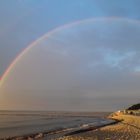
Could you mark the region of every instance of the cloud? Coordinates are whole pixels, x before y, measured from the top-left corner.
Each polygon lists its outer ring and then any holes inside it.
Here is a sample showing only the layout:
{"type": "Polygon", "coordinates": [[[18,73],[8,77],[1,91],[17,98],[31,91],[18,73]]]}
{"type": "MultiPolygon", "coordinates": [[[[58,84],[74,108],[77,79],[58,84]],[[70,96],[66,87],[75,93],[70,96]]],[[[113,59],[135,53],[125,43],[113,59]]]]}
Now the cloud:
{"type": "Polygon", "coordinates": [[[120,108],[130,103],[138,101],[140,78],[132,74],[135,69],[139,67],[140,54],[139,53],[139,46],[140,42],[138,38],[140,35],[140,25],[133,23],[133,24],[124,19],[114,19],[110,20],[99,20],[92,22],[92,20],[89,22],[79,24],[52,34],[52,35],[36,45],[16,64],[1,90],[3,97],[1,103],[5,102],[3,106],[11,108],[27,108],[36,109],[35,104],[36,102],[38,109],[61,110],[108,110],[120,108]],[[17,107],[15,106],[21,102],[21,104],[17,107]],[[25,106],[26,100],[27,104],[25,106]]]}

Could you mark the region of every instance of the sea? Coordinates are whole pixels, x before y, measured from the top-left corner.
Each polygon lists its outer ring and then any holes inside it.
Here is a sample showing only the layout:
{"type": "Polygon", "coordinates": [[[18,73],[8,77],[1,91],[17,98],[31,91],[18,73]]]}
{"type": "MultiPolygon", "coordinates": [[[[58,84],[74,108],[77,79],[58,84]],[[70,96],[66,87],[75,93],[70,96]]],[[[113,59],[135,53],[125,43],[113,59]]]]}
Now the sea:
{"type": "Polygon", "coordinates": [[[87,128],[92,127],[105,125],[113,122],[113,120],[108,119],[105,117],[109,115],[109,112],[67,112],[61,111],[63,112],[53,111],[0,111],[0,140],[5,139],[13,139],[19,137],[27,137],[29,136],[34,137],[39,134],[42,136],[45,135],[46,138],[47,136],[47,140],[50,139],[57,137],[75,132],[75,131],[87,129],[87,128]]]}

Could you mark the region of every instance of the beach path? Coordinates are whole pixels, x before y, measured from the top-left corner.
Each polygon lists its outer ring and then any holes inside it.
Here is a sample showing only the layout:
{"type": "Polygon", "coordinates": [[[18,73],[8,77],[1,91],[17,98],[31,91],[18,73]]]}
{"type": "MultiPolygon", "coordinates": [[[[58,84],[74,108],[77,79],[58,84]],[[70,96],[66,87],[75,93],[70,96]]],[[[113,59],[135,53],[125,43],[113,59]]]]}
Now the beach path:
{"type": "Polygon", "coordinates": [[[119,115],[112,118],[119,119],[123,119],[123,121],[116,124],[107,126],[91,131],[78,134],[61,138],[56,139],[59,140],[140,140],[140,116],[124,115],[119,115]]]}

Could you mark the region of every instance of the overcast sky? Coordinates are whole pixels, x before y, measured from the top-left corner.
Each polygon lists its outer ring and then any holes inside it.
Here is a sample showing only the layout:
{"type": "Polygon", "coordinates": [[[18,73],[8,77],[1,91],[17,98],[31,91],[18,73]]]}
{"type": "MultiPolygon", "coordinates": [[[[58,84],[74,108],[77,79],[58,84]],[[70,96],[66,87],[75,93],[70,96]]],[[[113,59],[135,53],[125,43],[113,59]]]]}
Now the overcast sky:
{"type": "Polygon", "coordinates": [[[0,16],[1,20],[0,25],[0,76],[16,56],[20,53],[23,48],[27,47],[29,43],[38,38],[52,29],[63,25],[72,23],[81,20],[78,24],[72,25],[67,28],[63,28],[53,33],[34,46],[18,61],[2,86],[0,90],[0,109],[49,110],[70,110],[74,111],[76,110],[83,111],[114,110],[126,107],[131,104],[139,102],[140,64],[140,26],[139,22],[133,20],[139,20],[140,16],[139,6],[140,2],[137,0],[130,1],[100,0],[44,0],[40,1],[30,0],[14,0],[12,1],[4,0],[0,2],[0,16]],[[84,21],[89,18],[91,20],[84,21]]]}

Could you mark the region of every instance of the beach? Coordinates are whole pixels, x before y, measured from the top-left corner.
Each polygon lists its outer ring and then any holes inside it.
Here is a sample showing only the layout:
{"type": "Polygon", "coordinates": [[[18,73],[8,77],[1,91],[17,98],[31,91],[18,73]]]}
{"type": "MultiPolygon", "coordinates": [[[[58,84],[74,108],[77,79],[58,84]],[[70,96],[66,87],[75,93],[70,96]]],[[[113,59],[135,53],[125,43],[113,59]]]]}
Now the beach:
{"type": "Polygon", "coordinates": [[[56,139],[54,140],[140,140],[140,116],[126,115],[118,115],[120,116],[115,116],[111,118],[113,119],[122,120],[122,121],[116,124],[110,125],[103,127],[90,131],[82,133],[74,134],[76,135],[67,136],[56,139]]]}
{"type": "Polygon", "coordinates": [[[0,119],[1,117],[0,134],[0,140],[35,140],[33,139],[48,140],[140,140],[140,116],[128,115],[123,115],[114,113],[110,115],[105,117],[105,113],[75,113],[77,114],[70,112],[71,113],[65,112],[5,112],[1,112],[0,119]],[[8,136],[7,138],[5,137],[8,136]]]}

